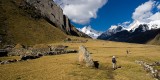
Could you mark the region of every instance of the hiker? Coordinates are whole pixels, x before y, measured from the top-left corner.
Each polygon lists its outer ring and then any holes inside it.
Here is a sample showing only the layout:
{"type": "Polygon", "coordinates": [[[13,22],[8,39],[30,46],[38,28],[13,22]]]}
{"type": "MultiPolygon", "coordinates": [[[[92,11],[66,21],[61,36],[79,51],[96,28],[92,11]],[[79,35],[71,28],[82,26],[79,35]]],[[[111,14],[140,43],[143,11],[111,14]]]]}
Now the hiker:
{"type": "Polygon", "coordinates": [[[129,54],[129,50],[126,50],[126,53],[129,54]]]}
{"type": "Polygon", "coordinates": [[[117,63],[115,56],[113,56],[112,59],[113,68],[114,70],[118,67],[116,67],[116,61],[117,63]]]}

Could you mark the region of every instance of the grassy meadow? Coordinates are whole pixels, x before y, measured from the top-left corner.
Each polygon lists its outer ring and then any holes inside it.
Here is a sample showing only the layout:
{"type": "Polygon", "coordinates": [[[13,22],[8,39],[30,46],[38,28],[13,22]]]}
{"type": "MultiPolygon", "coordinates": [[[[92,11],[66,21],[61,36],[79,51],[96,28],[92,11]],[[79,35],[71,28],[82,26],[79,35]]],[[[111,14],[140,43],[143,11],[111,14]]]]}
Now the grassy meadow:
{"type": "MultiPolygon", "coordinates": [[[[69,46],[70,49],[78,49],[80,45],[82,45],[86,46],[90,53],[94,61],[98,61],[100,65],[99,64],[99,69],[91,68],[86,68],[85,66],[79,65],[78,60],[78,53],[71,54],[67,54],[48,56],[44,56],[44,57],[33,60],[29,60],[21,62],[14,63],[2,65],[0,65],[0,80],[155,80],[145,71],[144,71],[143,67],[135,63],[135,60],[142,60],[148,62],[160,61],[160,46],[150,45],[134,44],[126,43],[114,42],[97,40],[93,40],[89,39],[87,43],[71,43],[65,42],[50,44],[51,45],[64,45],[69,46]],[[114,54],[117,58],[117,65],[122,67],[115,70],[113,70],[112,67],[111,59],[114,54]],[[126,50],[130,50],[130,54],[126,55],[126,50]]],[[[19,58],[17,57],[10,57],[6,58],[2,57],[4,58],[0,58],[0,60],[4,60],[14,58],[19,58]]]]}

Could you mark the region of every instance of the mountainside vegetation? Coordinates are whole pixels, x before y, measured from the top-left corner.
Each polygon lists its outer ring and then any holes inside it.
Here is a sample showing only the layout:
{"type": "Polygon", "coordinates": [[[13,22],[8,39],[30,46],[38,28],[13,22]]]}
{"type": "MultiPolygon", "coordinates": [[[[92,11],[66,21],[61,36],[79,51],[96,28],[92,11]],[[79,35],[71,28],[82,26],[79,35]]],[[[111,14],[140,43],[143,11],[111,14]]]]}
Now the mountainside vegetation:
{"type": "Polygon", "coordinates": [[[25,0],[1,0],[0,3],[0,37],[1,45],[8,44],[17,44],[17,43],[25,45],[30,45],[34,44],[47,43],[63,41],[67,36],[66,34],[77,36],[84,36],[89,37],[84,34],[76,30],[73,25],[71,26],[72,30],[70,30],[70,33],[65,33],[68,31],[64,31],[57,27],[60,25],[55,25],[49,21],[46,17],[42,16],[42,15],[39,10],[38,10],[34,7],[26,3],[25,0]]]}
{"type": "Polygon", "coordinates": [[[160,45],[160,31],[159,34],[157,34],[155,38],[149,42],[148,41],[149,44],[160,45]]]}

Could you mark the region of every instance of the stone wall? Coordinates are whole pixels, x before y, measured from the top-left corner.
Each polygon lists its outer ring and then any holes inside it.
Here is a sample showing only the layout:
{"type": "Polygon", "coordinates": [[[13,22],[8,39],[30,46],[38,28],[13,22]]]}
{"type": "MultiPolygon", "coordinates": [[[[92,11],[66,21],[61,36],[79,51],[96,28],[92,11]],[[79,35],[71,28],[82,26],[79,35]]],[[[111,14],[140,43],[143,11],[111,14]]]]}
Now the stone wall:
{"type": "Polygon", "coordinates": [[[156,80],[160,80],[160,71],[154,68],[156,66],[160,66],[160,62],[148,63],[147,63],[143,61],[136,61],[138,60],[134,61],[138,64],[141,64],[139,65],[143,66],[144,70],[152,74],[150,75],[154,78],[156,78],[156,80]]]}

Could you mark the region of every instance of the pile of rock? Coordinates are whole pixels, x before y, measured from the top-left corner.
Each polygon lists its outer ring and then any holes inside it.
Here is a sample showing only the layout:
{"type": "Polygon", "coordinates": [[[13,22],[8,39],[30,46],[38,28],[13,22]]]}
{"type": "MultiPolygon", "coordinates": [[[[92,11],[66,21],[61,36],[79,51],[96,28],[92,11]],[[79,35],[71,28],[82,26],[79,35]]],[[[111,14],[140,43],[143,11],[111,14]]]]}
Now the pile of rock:
{"type": "Polygon", "coordinates": [[[18,56],[26,54],[32,54],[30,53],[31,51],[26,49],[24,46],[25,45],[18,44],[13,47],[14,48],[8,47],[7,49],[5,48],[8,52],[8,56],[18,56]]]}
{"type": "Polygon", "coordinates": [[[68,46],[58,45],[56,46],[50,46],[50,53],[49,51],[48,55],[56,55],[70,53],[77,53],[79,51],[75,50],[70,50],[66,49],[68,48],[68,46]]]}
{"type": "Polygon", "coordinates": [[[160,66],[160,62],[155,62],[150,64],[143,61],[136,61],[138,60],[134,61],[138,64],[142,65],[144,68],[144,70],[151,73],[152,77],[159,79],[160,79],[160,71],[155,69],[154,66],[160,66]]]}
{"type": "Polygon", "coordinates": [[[12,60],[0,61],[0,64],[3,64],[1,65],[6,64],[13,63],[18,61],[20,60],[13,59],[12,60]]]}
{"type": "Polygon", "coordinates": [[[65,53],[66,49],[68,46],[58,45],[56,46],[50,46],[50,51],[55,51],[63,53],[65,53]]]}
{"type": "Polygon", "coordinates": [[[45,56],[46,55],[55,55],[69,53],[77,53],[77,50],[68,50],[67,48],[68,46],[59,45],[55,46],[51,46],[44,44],[37,44],[31,47],[24,47],[23,45],[17,44],[16,46],[12,48],[7,50],[8,53],[6,54],[9,56],[13,56],[28,55],[36,55],[40,54],[45,56]]]}
{"type": "Polygon", "coordinates": [[[49,48],[51,47],[45,44],[38,44],[34,45],[32,48],[31,46],[29,50],[33,51],[32,52],[32,55],[42,54],[43,55],[48,55],[49,52],[50,54],[51,49],[49,48]]]}
{"type": "Polygon", "coordinates": [[[15,46],[8,46],[3,49],[0,49],[0,57],[11,56],[21,56],[21,59],[20,60],[16,60],[16,59],[4,61],[0,61],[0,64],[6,64],[15,62],[20,61],[24,61],[30,59],[35,59],[39,58],[43,56],[50,55],[56,55],[61,54],[72,53],[76,53],[79,51],[75,50],[67,50],[67,48],[68,46],[59,45],[55,46],[51,46],[44,44],[39,44],[35,45],[32,47],[26,47],[22,45],[18,44],[15,46]]]}
{"type": "Polygon", "coordinates": [[[94,64],[93,60],[90,55],[89,51],[87,51],[86,47],[82,46],[80,46],[79,49],[79,63],[83,65],[84,63],[86,66],[87,67],[95,67],[94,64]]]}
{"type": "Polygon", "coordinates": [[[39,54],[37,55],[25,55],[21,56],[21,59],[19,60],[15,59],[3,61],[0,61],[0,64],[6,64],[13,63],[21,61],[25,61],[29,59],[36,59],[42,57],[44,55],[39,54]]]}

